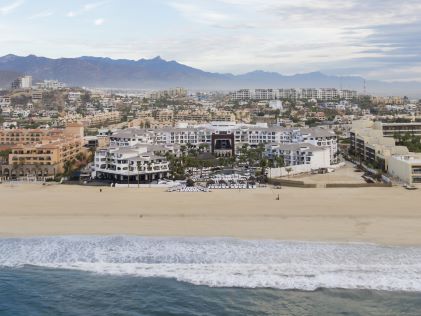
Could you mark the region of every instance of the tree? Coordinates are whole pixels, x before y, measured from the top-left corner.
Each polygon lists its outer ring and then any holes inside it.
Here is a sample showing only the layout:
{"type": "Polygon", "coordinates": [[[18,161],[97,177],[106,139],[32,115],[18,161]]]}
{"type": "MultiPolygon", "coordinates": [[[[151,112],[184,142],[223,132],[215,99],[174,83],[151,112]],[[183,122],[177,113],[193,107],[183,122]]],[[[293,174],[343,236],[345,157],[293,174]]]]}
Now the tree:
{"type": "Polygon", "coordinates": [[[279,169],[280,168],[284,167],[285,163],[284,162],[284,157],[279,155],[278,157],[277,155],[275,159],[276,165],[279,169]]]}

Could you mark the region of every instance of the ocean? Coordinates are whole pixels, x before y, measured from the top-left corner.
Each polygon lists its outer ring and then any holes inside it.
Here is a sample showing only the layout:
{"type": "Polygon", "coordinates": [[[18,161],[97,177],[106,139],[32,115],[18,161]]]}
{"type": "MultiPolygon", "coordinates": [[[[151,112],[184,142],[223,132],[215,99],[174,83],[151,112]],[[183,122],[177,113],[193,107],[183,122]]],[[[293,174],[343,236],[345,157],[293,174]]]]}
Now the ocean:
{"type": "Polygon", "coordinates": [[[291,242],[263,240],[251,241],[222,238],[149,238],[121,236],[105,237],[72,236],[66,237],[13,238],[0,239],[0,315],[167,315],[421,315],[421,247],[391,247],[366,244],[291,242]]]}

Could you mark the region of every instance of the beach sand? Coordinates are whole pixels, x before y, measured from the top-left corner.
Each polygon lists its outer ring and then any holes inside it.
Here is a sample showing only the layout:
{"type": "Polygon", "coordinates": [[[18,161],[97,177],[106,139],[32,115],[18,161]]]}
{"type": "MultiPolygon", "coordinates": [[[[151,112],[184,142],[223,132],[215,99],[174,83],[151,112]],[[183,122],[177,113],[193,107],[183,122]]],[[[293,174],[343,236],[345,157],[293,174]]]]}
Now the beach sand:
{"type": "Polygon", "coordinates": [[[311,189],[284,188],[279,190],[268,188],[247,191],[229,190],[216,191],[209,193],[169,193],[162,189],[151,189],[103,188],[101,193],[99,188],[58,185],[45,186],[39,185],[25,185],[13,186],[2,184],[0,188],[0,237],[23,236],[74,235],[125,235],[203,237],[233,237],[249,239],[270,239],[308,241],[365,242],[394,245],[421,245],[421,191],[407,191],[401,188],[311,189]],[[275,200],[279,193],[280,200],[275,200]]]}

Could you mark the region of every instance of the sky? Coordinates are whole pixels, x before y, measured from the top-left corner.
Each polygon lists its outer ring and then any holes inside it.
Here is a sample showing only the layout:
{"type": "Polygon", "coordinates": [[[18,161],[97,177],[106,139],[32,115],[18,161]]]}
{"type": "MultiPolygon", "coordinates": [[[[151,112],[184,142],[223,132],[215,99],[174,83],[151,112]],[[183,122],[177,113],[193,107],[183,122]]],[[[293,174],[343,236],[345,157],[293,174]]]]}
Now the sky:
{"type": "Polygon", "coordinates": [[[97,56],[126,59],[152,58],[158,55],[167,60],[174,60],[207,71],[238,74],[256,70],[274,71],[284,74],[291,74],[318,71],[334,75],[359,75],[369,79],[392,81],[421,80],[421,0],[199,0],[0,0],[0,55],[12,54],[21,55],[33,54],[53,58],[87,56],[97,56]]]}

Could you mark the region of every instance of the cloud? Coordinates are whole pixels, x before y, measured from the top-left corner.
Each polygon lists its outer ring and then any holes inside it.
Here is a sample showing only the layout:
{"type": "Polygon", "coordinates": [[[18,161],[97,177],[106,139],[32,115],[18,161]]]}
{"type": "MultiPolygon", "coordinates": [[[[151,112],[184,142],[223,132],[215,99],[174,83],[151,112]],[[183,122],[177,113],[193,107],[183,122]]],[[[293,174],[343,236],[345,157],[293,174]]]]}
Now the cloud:
{"type": "Polygon", "coordinates": [[[67,13],[67,17],[72,18],[83,14],[94,10],[106,4],[109,1],[101,1],[103,2],[98,2],[88,3],[84,5],[78,10],[74,10],[70,11],[67,13]]]}
{"type": "MultiPolygon", "coordinates": [[[[241,72],[258,68],[289,73],[301,71],[331,70],[335,72],[356,70],[352,74],[376,76],[381,79],[390,78],[391,75],[396,76],[400,69],[412,69],[406,73],[412,78],[421,66],[421,34],[421,2],[417,0],[346,0],[211,0],[178,0],[166,2],[173,8],[177,10],[185,20],[197,25],[197,32],[189,32],[190,41],[195,44],[195,56],[183,51],[184,60],[200,67],[206,67],[211,70],[241,72]],[[219,54],[207,43],[214,37],[214,45],[220,50],[219,54]],[[201,33],[207,34],[205,39],[201,33]]],[[[421,72],[416,77],[421,77],[421,72]]]]}
{"type": "Polygon", "coordinates": [[[53,14],[54,16],[54,12],[52,11],[44,11],[37,13],[29,17],[29,19],[33,20],[36,19],[40,19],[52,16],[53,14]]]}
{"type": "Polygon", "coordinates": [[[2,15],[6,15],[11,13],[16,9],[22,5],[23,5],[24,1],[23,0],[19,0],[11,3],[2,7],[0,7],[0,14],[2,15]]]}
{"type": "Polygon", "coordinates": [[[96,19],[94,22],[95,27],[96,26],[100,26],[104,24],[105,20],[101,18],[98,18],[100,19],[96,19]]]}

